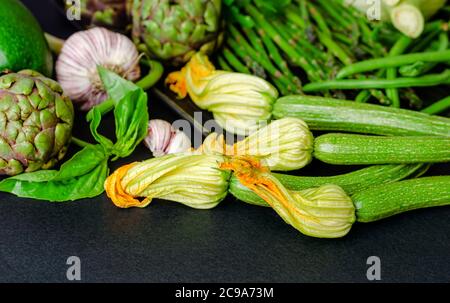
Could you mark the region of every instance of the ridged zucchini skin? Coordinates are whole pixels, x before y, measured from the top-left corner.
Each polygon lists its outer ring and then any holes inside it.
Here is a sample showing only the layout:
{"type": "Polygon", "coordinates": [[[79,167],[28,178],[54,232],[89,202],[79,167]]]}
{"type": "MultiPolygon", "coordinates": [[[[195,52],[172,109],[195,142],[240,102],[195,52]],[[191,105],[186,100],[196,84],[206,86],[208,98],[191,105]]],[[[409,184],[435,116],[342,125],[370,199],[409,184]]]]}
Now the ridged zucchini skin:
{"type": "Polygon", "coordinates": [[[427,135],[443,136],[450,137],[450,119],[409,110],[343,100],[320,97],[294,95],[280,98],[275,102],[273,110],[273,116],[277,119],[285,117],[294,117],[302,119],[307,123],[311,130],[334,131],[395,136],[404,136],[427,135]]]}
{"type": "Polygon", "coordinates": [[[439,176],[437,177],[425,177],[386,184],[373,187],[352,196],[353,201],[356,209],[357,222],[370,222],[379,220],[397,214],[416,209],[438,206],[450,205],[450,176],[439,176]]]}
{"type": "MultiPolygon", "coordinates": [[[[341,175],[322,177],[295,176],[275,173],[273,174],[287,189],[297,191],[317,187],[328,184],[334,184],[340,186],[349,195],[353,194],[379,184],[384,184],[402,180],[408,177],[418,177],[427,171],[430,165],[418,164],[413,164],[409,165],[382,165],[372,166],[341,175]]],[[[252,191],[240,183],[238,179],[233,175],[230,181],[229,192],[240,201],[259,206],[270,207],[266,202],[252,191]]]]}
{"type": "Polygon", "coordinates": [[[450,162],[450,138],[430,136],[425,137],[419,136],[370,136],[351,134],[330,133],[320,136],[315,139],[314,150],[314,156],[319,160],[328,164],[343,165],[362,165],[385,164],[428,163],[450,162]]]}

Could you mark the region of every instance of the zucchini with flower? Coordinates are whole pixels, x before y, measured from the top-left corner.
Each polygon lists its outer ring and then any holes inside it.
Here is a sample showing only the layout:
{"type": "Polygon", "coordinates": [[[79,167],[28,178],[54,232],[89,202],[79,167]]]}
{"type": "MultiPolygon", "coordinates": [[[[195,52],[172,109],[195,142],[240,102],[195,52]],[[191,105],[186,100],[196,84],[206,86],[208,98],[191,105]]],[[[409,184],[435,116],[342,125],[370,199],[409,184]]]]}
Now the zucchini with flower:
{"type": "Polygon", "coordinates": [[[278,214],[283,220],[304,234],[309,236],[323,238],[336,238],[345,236],[350,230],[355,220],[355,209],[351,199],[340,186],[332,185],[326,185],[316,188],[308,189],[301,191],[291,191],[286,189],[270,172],[261,162],[248,158],[234,158],[222,164],[220,168],[232,170],[235,176],[246,186],[267,202],[278,214]]]}
{"type": "MultiPolygon", "coordinates": [[[[430,165],[418,164],[396,165],[376,165],[364,168],[344,174],[332,176],[302,176],[273,173],[273,176],[277,178],[287,189],[295,191],[300,191],[305,189],[318,187],[329,184],[334,184],[340,186],[348,195],[352,195],[358,192],[377,186],[381,186],[402,180],[408,178],[416,178],[422,176],[428,169],[430,165]]],[[[233,174],[230,180],[229,192],[237,199],[246,203],[259,206],[268,207],[269,205],[261,198],[247,187],[240,183],[238,178],[233,174]]]]}
{"type": "Polygon", "coordinates": [[[287,171],[300,169],[310,163],[312,159],[313,144],[314,140],[313,136],[305,122],[299,119],[293,118],[285,118],[275,121],[253,133],[243,140],[238,142],[233,145],[227,145],[223,135],[218,135],[215,133],[210,134],[196,152],[211,154],[211,153],[217,153],[229,156],[252,156],[264,161],[271,170],[287,171]]]}
{"type": "MultiPolygon", "coordinates": [[[[283,184],[281,180],[273,175],[258,161],[248,158],[236,158],[224,163],[220,167],[234,171],[232,176],[244,186],[253,192],[259,199],[252,198],[251,194],[240,194],[238,198],[242,197],[247,203],[263,206],[270,206],[282,217],[284,221],[306,235],[321,238],[336,238],[345,236],[351,228],[354,222],[371,222],[416,209],[442,206],[450,204],[450,176],[426,177],[371,186],[350,196],[348,196],[342,188],[336,185],[322,185],[318,187],[300,190],[288,190],[283,184]]],[[[319,185],[324,180],[317,180],[319,185]]],[[[335,181],[343,178],[338,176],[335,181]]]]}
{"type": "Polygon", "coordinates": [[[116,206],[121,208],[138,207],[145,207],[155,198],[178,202],[196,209],[209,209],[218,205],[226,197],[228,188],[229,172],[219,169],[220,163],[224,162],[224,157],[219,155],[208,155],[174,154],[148,160],[123,166],[115,171],[105,182],[105,189],[108,196],[116,206]],[[141,202],[138,198],[143,198],[141,202]]]}
{"type": "Polygon", "coordinates": [[[212,112],[217,123],[228,132],[240,135],[247,135],[255,131],[264,125],[271,119],[272,105],[278,96],[278,91],[269,83],[259,77],[238,73],[216,70],[205,54],[197,53],[192,58],[181,71],[173,72],[167,77],[166,82],[179,98],[184,98],[188,95],[197,106],[201,108],[212,112]]]}

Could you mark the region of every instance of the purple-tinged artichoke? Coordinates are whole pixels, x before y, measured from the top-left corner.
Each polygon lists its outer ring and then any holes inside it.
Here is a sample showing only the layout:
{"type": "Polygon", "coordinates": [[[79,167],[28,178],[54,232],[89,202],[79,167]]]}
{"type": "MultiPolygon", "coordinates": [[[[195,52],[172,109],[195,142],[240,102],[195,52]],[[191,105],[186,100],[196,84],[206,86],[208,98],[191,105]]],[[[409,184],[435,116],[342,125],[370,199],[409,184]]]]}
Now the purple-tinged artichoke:
{"type": "Polygon", "coordinates": [[[56,82],[34,71],[25,70],[17,73],[6,74],[0,77],[0,174],[15,175],[24,172],[30,172],[51,167],[65,155],[71,136],[74,117],[74,112],[71,100],[63,94],[61,86],[56,82]]]}
{"type": "Polygon", "coordinates": [[[221,12],[222,4],[220,0],[129,0],[133,21],[133,26],[132,33],[134,42],[138,45],[138,49],[146,53],[152,58],[163,61],[171,65],[180,65],[186,63],[195,52],[200,51],[208,54],[214,51],[220,44],[222,39],[221,28],[222,23],[221,18],[221,12]]]}

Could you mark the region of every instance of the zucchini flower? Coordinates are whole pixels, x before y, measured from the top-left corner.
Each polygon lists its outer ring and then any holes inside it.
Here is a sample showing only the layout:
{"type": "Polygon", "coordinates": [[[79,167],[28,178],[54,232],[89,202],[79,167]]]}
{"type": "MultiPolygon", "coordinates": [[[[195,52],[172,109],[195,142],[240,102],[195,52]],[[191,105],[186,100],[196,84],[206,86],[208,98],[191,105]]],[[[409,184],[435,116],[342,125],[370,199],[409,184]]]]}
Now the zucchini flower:
{"type": "Polygon", "coordinates": [[[278,214],[287,223],[291,225],[302,233],[309,236],[321,238],[336,238],[345,236],[350,230],[352,225],[355,221],[355,208],[351,199],[340,186],[332,185],[326,185],[316,188],[299,191],[289,191],[269,172],[268,168],[264,167],[260,162],[250,158],[240,157],[242,158],[235,158],[221,164],[222,169],[232,170],[241,183],[250,189],[267,202],[278,214]]]}
{"type": "Polygon", "coordinates": [[[278,96],[278,91],[268,82],[260,78],[255,76],[238,73],[216,70],[206,55],[197,52],[182,70],[169,74],[166,81],[172,91],[178,94],[178,98],[185,98],[188,94],[196,105],[202,109],[207,110],[212,112],[217,123],[228,132],[240,135],[247,135],[257,130],[271,118],[272,105],[278,96]]]}
{"type": "Polygon", "coordinates": [[[214,155],[173,154],[140,162],[136,162],[117,169],[105,182],[105,189],[108,196],[116,206],[122,208],[137,207],[144,208],[155,198],[178,202],[196,209],[209,209],[218,205],[226,197],[230,173],[219,169],[219,164],[224,161],[224,156],[214,155]],[[139,197],[144,198],[141,202],[139,197]]]}
{"type": "Polygon", "coordinates": [[[196,152],[210,154],[218,153],[230,156],[252,156],[264,161],[265,164],[272,170],[288,171],[302,168],[311,162],[312,156],[314,138],[307,125],[303,120],[295,118],[285,118],[275,121],[252,134],[243,140],[238,142],[231,146],[226,144],[224,136],[213,133],[208,136],[196,152]]]}

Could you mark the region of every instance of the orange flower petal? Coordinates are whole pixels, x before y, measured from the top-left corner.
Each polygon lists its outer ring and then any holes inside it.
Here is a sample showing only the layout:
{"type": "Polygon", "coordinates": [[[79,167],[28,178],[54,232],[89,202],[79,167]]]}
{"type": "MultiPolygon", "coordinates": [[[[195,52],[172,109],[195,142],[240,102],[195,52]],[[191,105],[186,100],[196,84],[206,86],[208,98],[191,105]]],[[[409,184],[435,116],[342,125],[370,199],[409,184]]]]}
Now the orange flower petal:
{"type": "Polygon", "coordinates": [[[121,185],[121,181],[123,177],[136,163],[136,162],[121,167],[112,174],[107,178],[104,185],[107,195],[117,207],[123,208],[138,207],[142,208],[147,206],[151,201],[148,197],[141,201],[126,193],[121,185]]]}

